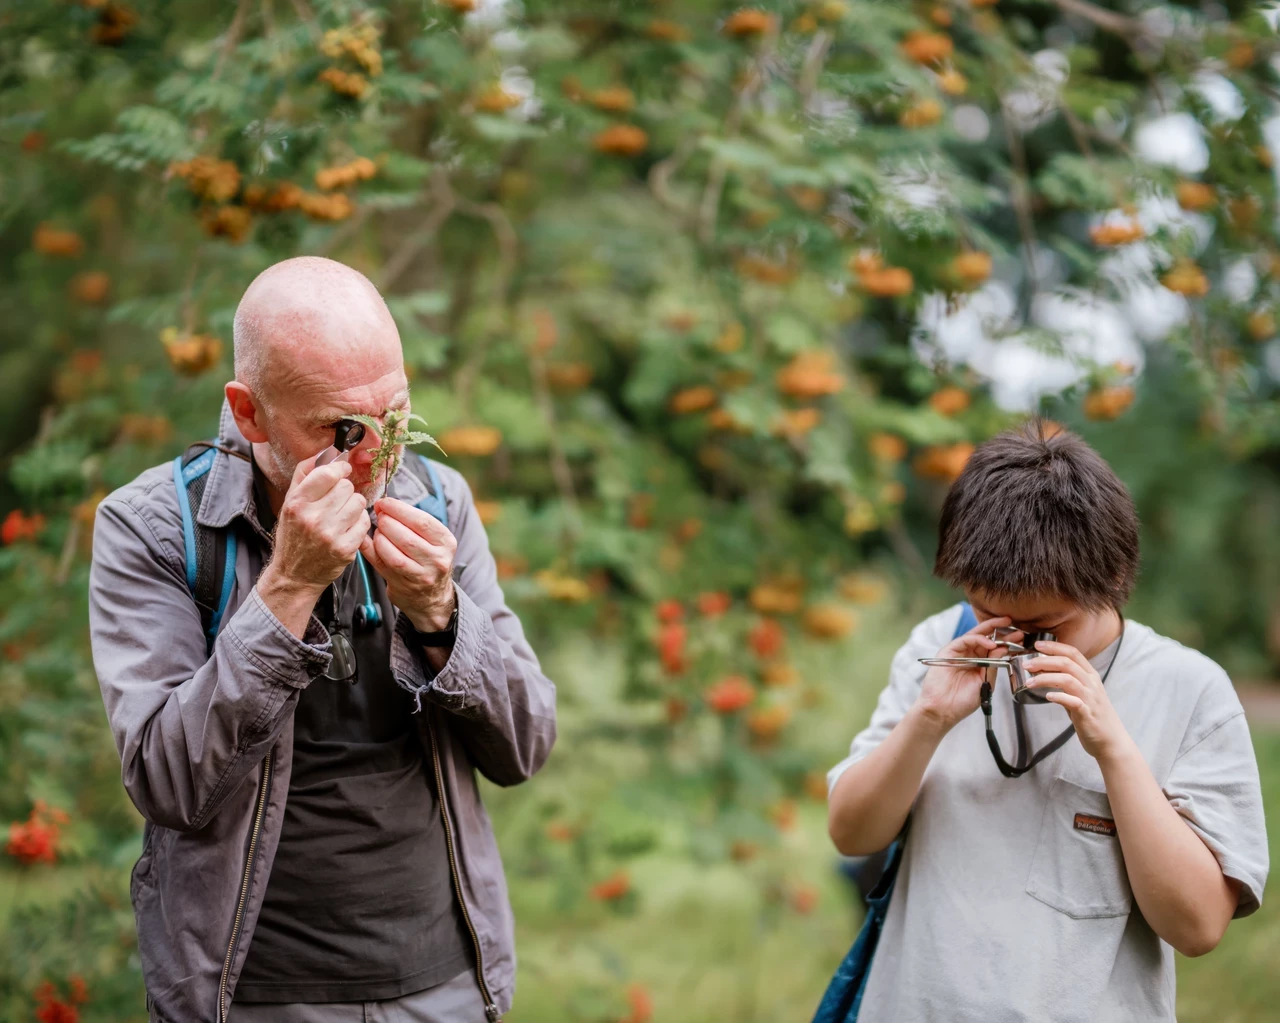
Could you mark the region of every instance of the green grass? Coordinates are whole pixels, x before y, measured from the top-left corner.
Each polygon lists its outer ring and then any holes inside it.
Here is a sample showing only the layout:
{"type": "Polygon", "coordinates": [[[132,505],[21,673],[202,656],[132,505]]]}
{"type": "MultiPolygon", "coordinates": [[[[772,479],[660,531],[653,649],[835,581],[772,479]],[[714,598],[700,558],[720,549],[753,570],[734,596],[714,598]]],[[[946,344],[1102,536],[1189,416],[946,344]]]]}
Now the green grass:
{"type": "MultiPolygon", "coordinates": [[[[486,793],[504,852],[517,922],[519,969],[517,998],[509,1023],[614,1023],[624,1017],[626,986],[640,982],[652,994],[655,1022],[674,1023],[732,1020],[736,1023],[808,1023],[833,969],[846,950],[859,922],[850,891],[835,871],[821,803],[803,803],[797,826],[751,864],[734,864],[714,855],[697,857],[700,836],[651,808],[652,789],[641,780],[642,762],[634,751],[592,731],[600,721],[629,714],[618,702],[622,654],[587,644],[562,644],[547,658],[549,673],[560,683],[562,738],[550,765],[531,785],[486,793]],[[637,897],[629,912],[618,912],[583,897],[606,864],[575,865],[571,846],[532,841],[549,815],[587,822],[589,829],[628,833],[639,822],[655,829],[654,850],[627,863],[637,897]],[[820,897],[812,913],[799,914],[777,897],[778,885],[815,885],[820,897]]],[[[1198,960],[1178,959],[1179,1019],[1184,1023],[1243,1023],[1277,1018],[1280,991],[1280,896],[1271,896],[1256,915],[1233,923],[1220,949],[1198,960]]],[[[823,707],[791,741],[821,762],[833,762],[870,711],[901,629],[886,612],[867,615],[861,638],[846,646],[826,648],[801,666],[807,678],[825,680],[823,707]]],[[[72,863],[34,872],[0,865],[0,935],[15,909],[35,906],[56,920],[56,910],[101,882],[104,871],[126,878],[129,868],[72,863]]],[[[1255,737],[1273,848],[1280,839],[1280,733],[1258,732],[1255,737]]],[[[94,1023],[110,1017],[88,1014],[94,1023]]]]}

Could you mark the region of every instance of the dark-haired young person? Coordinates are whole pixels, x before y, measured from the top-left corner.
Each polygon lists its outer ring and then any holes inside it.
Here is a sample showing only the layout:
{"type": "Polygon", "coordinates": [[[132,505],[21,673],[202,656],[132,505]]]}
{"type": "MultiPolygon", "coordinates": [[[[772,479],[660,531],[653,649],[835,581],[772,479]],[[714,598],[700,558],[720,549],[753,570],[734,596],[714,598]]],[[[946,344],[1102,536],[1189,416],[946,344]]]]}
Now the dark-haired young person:
{"type": "Polygon", "coordinates": [[[965,593],[979,624],[953,641],[964,608],[957,605],[918,624],[896,656],[870,725],[853,740],[850,756],[829,772],[829,830],[837,848],[847,855],[869,854],[890,844],[910,820],[902,863],[858,1018],[877,1021],[1174,1021],[1174,949],[1195,957],[1215,948],[1231,919],[1258,909],[1269,867],[1258,771],[1243,712],[1227,674],[1209,658],[1120,615],[1139,570],[1138,522],[1131,498],[1105,461],[1078,437],[1033,423],[980,445],[946,497],[935,573],[965,593]],[[985,668],[923,667],[919,657],[1002,656],[992,631],[1007,626],[1056,634],[1030,665],[1049,702],[1016,707],[1004,670],[992,678],[992,721],[1004,758],[1025,762],[1073,725],[1075,734],[1021,777],[1006,777],[997,766],[979,707],[985,668]],[[1019,746],[1016,710],[1025,732],[1019,746]]]}

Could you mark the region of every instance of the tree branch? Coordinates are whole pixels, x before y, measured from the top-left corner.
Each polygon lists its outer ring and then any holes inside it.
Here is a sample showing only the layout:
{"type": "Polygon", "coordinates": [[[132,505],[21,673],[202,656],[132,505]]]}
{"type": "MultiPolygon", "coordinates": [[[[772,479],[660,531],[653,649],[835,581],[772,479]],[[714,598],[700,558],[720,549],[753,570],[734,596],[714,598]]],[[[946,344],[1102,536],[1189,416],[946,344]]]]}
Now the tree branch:
{"type": "Polygon", "coordinates": [[[432,173],[430,188],[435,198],[435,204],[418,229],[406,237],[393,255],[384,263],[382,271],[375,283],[381,291],[390,288],[408,268],[424,246],[428,244],[455,209],[456,198],[450,186],[446,172],[438,165],[432,173]]]}
{"type": "Polygon", "coordinates": [[[226,61],[240,40],[247,14],[249,0],[239,0],[234,16],[225,36],[211,77],[211,81],[218,81],[226,61]]]}
{"type": "Polygon", "coordinates": [[[810,97],[815,89],[827,53],[834,37],[825,30],[819,30],[814,36],[803,61],[797,87],[801,102],[801,110],[807,109],[810,97]]]}
{"type": "Polygon", "coordinates": [[[1066,14],[1074,15],[1090,22],[1096,26],[1132,41],[1147,34],[1142,23],[1138,20],[1100,6],[1087,0],[1053,0],[1054,4],[1066,14]]]}
{"type": "MultiPolygon", "coordinates": [[[[714,158],[699,207],[697,230],[698,241],[709,246],[713,240],[721,196],[728,171],[728,164],[722,158],[714,158]]],[[[761,49],[749,69],[747,79],[738,93],[734,103],[725,120],[725,138],[736,135],[747,105],[759,89],[764,78],[766,64],[773,54],[777,39],[776,32],[761,49]]]]}

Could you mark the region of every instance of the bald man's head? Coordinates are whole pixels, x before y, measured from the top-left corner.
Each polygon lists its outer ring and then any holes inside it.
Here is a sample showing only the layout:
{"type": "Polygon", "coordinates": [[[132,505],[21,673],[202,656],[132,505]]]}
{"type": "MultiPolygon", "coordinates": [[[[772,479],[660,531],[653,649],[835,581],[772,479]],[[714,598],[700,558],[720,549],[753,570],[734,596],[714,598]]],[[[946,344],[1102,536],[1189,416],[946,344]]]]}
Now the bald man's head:
{"type": "Polygon", "coordinates": [[[227,385],[227,396],[242,434],[255,445],[255,456],[273,484],[289,481],[295,464],[332,443],[332,422],[355,412],[379,418],[389,408],[408,408],[408,391],[398,330],[386,305],[373,284],[359,272],[333,260],[299,256],[266,269],[249,285],[237,308],[234,323],[235,380],[227,385]]]}
{"type": "Polygon", "coordinates": [[[314,367],[319,363],[331,363],[343,371],[367,362],[370,356],[381,362],[390,346],[399,351],[399,336],[393,319],[377,289],[363,274],[339,262],[320,257],[298,257],[275,264],[260,274],[248,287],[237,308],[233,326],[235,377],[267,403],[282,386],[290,387],[300,367],[314,367]]]}

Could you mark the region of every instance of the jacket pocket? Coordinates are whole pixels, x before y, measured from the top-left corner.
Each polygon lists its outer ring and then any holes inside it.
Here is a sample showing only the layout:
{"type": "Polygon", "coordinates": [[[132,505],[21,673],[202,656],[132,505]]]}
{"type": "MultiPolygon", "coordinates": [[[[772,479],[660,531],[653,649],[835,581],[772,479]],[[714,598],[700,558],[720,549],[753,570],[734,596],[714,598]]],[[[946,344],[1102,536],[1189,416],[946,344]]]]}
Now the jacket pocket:
{"type": "Polygon", "coordinates": [[[1054,780],[1043,814],[1036,849],[1032,859],[1026,886],[1027,894],[1076,920],[1126,916],[1132,908],[1132,894],[1108,798],[1105,793],[1081,786],[1059,777],[1054,780]]]}
{"type": "Polygon", "coordinates": [[[144,821],[144,829],[143,844],[141,852],[131,871],[131,893],[140,885],[146,884],[150,874],[153,863],[154,844],[159,828],[149,821],[144,821]]]}

